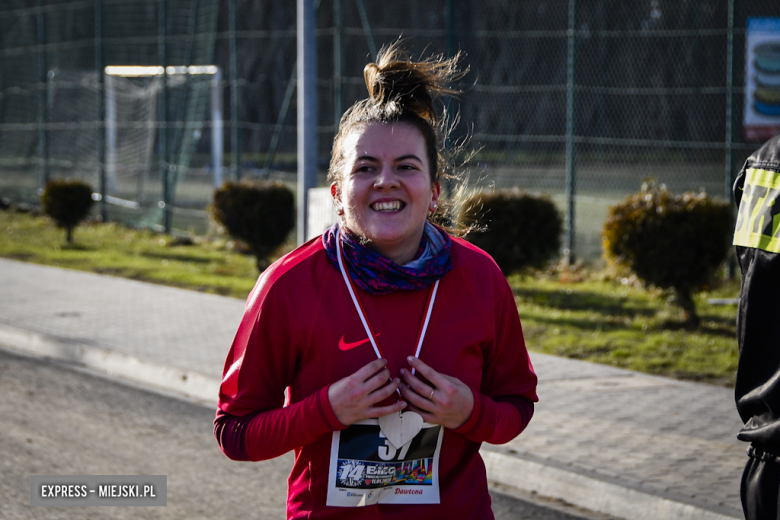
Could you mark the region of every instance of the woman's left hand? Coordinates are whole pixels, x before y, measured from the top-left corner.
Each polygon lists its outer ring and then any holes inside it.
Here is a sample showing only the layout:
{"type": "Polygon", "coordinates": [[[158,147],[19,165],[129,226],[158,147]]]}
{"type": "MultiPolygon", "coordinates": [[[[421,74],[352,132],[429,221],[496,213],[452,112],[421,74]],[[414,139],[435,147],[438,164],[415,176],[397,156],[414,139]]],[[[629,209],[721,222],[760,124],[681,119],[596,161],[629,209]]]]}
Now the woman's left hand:
{"type": "Polygon", "coordinates": [[[457,378],[439,373],[417,358],[410,356],[408,360],[409,364],[431,384],[426,384],[408,370],[402,369],[400,373],[402,378],[405,383],[400,386],[401,393],[410,406],[407,410],[418,412],[427,423],[439,424],[447,428],[455,429],[463,425],[470,418],[474,403],[474,397],[471,389],[457,378]]]}

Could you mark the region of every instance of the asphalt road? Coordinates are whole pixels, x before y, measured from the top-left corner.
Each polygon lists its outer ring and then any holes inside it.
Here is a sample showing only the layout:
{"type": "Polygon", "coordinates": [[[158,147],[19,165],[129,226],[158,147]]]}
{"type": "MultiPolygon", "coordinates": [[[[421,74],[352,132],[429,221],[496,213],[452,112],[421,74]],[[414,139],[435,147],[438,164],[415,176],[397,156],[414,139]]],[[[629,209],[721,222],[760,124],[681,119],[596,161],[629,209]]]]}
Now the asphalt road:
{"type": "MultiPolygon", "coordinates": [[[[219,450],[212,434],[213,410],[198,404],[142,390],[50,361],[16,356],[0,350],[0,519],[134,518],[147,519],[245,518],[284,519],[286,478],[292,463],[292,454],[256,464],[229,461],[219,450]],[[30,507],[30,477],[34,475],[168,475],[167,507],[30,507]]],[[[492,491],[496,519],[576,520],[582,518],[567,513],[575,510],[552,501],[545,507],[492,491]]]]}

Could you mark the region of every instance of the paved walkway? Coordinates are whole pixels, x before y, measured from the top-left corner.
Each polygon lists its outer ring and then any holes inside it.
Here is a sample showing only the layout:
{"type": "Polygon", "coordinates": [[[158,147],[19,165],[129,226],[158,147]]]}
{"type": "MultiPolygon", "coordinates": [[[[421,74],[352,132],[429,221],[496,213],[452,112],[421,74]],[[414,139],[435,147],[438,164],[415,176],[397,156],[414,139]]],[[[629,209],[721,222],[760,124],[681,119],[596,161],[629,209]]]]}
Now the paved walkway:
{"type": "MultiPolygon", "coordinates": [[[[508,445],[483,447],[490,478],[495,482],[563,500],[613,517],[631,519],[709,519],[742,518],[738,485],[746,458],[744,445],[734,437],[741,426],[730,389],[672,380],[594,364],[531,353],[540,380],[535,417],[526,431],[508,445]]],[[[104,276],[40,266],[0,259],[0,346],[77,363],[214,404],[224,359],[243,311],[243,301],[104,276]]]]}

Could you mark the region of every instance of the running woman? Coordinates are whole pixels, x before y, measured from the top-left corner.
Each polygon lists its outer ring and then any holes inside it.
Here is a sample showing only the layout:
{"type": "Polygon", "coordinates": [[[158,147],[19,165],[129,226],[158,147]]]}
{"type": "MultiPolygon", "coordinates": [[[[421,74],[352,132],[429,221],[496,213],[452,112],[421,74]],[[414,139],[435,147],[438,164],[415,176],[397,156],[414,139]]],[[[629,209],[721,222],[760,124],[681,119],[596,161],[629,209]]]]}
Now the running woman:
{"type": "Polygon", "coordinates": [[[489,255],[432,222],[443,222],[440,180],[446,173],[440,147],[445,141],[446,117],[438,116],[433,99],[454,92],[445,86],[460,76],[457,59],[434,58],[413,62],[394,44],[363,70],[370,97],[356,103],[343,115],[333,146],[329,174],[332,195],[341,222],[277,261],[259,277],[226,360],[214,432],[223,452],[233,460],[266,460],[294,450],[296,459],[288,480],[287,517],[317,519],[391,519],[423,514],[432,518],[493,519],[484,463],[478,451],[483,442],[499,444],[512,440],[528,425],[533,413],[537,380],[529,359],[513,294],[503,274],[489,255]]]}

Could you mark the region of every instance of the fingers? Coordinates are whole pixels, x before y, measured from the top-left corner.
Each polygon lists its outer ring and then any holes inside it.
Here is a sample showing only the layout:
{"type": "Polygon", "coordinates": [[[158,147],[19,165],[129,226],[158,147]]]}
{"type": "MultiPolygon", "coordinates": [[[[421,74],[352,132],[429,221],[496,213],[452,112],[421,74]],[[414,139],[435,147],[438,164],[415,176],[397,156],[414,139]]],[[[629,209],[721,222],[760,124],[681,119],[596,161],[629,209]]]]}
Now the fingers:
{"type": "MultiPolygon", "coordinates": [[[[410,387],[406,388],[402,387],[402,392],[406,391],[408,394],[410,389],[414,391],[413,394],[418,396],[422,399],[426,399],[434,388],[424,383],[409,371],[402,368],[400,372],[404,382],[410,387]]],[[[421,403],[413,402],[419,406],[421,403]]],[[[403,397],[407,397],[405,393],[403,397]]]]}
{"type": "Polygon", "coordinates": [[[386,368],[384,368],[378,372],[367,380],[361,384],[364,384],[369,393],[375,390],[392,381],[389,370],[386,368]]]}
{"type": "Polygon", "coordinates": [[[344,388],[348,398],[355,402],[365,401],[368,405],[372,404],[377,401],[372,400],[372,394],[378,389],[382,389],[389,382],[392,387],[389,391],[390,394],[399,386],[400,380],[396,382],[392,381],[390,377],[390,373],[387,368],[383,368],[378,372],[373,375],[365,375],[376,367],[367,365],[362,369],[342,380],[344,388]]]}
{"type": "Polygon", "coordinates": [[[383,400],[396,392],[401,385],[401,381],[399,378],[391,379],[389,370],[385,367],[374,375],[364,382],[364,387],[366,391],[368,404],[372,405],[383,400]]]}
{"type": "MultiPolygon", "coordinates": [[[[360,382],[364,382],[368,380],[371,376],[375,374],[387,365],[387,359],[378,359],[371,362],[364,366],[353,374],[352,376],[359,380],[360,382]]],[[[390,378],[388,377],[384,380],[386,381],[390,378]]],[[[389,377],[389,370],[388,375],[389,377]]]]}
{"type": "Polygon", "coordinates": [[[425,410],[419,408],[415,406],[410,403],[405,411],[413,411],[417,413],[422,417],[424,421],[433,424],[438,424],[437,420],[435,415],[425,410]]]}
{"type": "Polygon", "coordinates": [[[439,373],[420,360],[410,357],[409,364],[418,371],[419,378],[406,370],[401,370],[401,375],[405,384],[400,387],[401,394],[410,404],[409,409],[415,411],[421,415],[426,422],[438,424],[448,428],[457,428],[466,422],[470,416],[474,406],[474,396],[472,390],[459,379],[439,373]],[[425,383],[420,379],[424,377],[429,383],[425,383]]]}
{"type": "Polygon", "coordinates": [[[385,399],[397,392],[397,391],[401,385],[401,380],[397,378],[386,384],[388,380],[384,380],[383,386],[382,386],[368,394],[367,398],[368,404],[372,405],[385,399]]]}
{"type": "Polygon", "coordinates": [[[375,407],[370,410],[369,418],[376,418],[395,413],[402,411],[408,407],[408,404],[404,401],[398,401],[390,405],[379,407],[375,407]]]}
{"type": "Polygon", "coordinates": [[[374,404],[386,398],[396,391],[401,383],[400,379],[391,380],[389,371],[386,367],[387,361],[382,358],[369,363],[351,375],[331,384],[328,390],[328,398],[336,418],[344,425],[349,425],[370,416],[374,404]]]}
{"type": "Polygon", "coordinates": [[[431,401],[421,396],[419,392],[409,388],[404,385],[401,385],[400,390],[402,395],[414,408],[429,412],[433,411],[435,404],[431,401]]]}
{"type": "Polygon", "coordinates": [[[417,358],[412,356],[408,356],[407,360],[412,367],[429,381],[431,382],[434,387],[438,388],[447,385],[447,380],[442,375],[417,358]]]}

